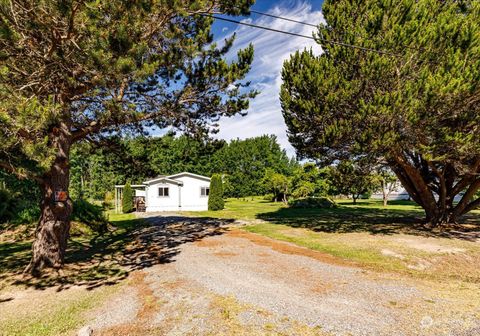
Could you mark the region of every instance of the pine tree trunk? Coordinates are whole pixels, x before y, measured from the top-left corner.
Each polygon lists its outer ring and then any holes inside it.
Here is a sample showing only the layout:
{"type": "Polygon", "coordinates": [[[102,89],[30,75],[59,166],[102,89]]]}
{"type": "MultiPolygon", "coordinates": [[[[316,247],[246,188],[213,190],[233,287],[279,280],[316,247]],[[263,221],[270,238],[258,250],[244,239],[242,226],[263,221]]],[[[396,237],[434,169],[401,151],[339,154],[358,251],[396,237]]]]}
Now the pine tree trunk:
{"type": "Polygon", "coordinates": [[[70,216],[72,212],[72,202],[68,195],[69,181],[69,155],[71,143],[68,137],[68,132],[60,132],[51,143],[57,150],[57,154],[50,171],[43,178],[43,184],[41,185],[42,197],[40,204],[41,210],[41,216],[37,225],[34,242],[32,246],[32,258],[26,270],[34,275],[39,275],[44,267],[61,268],[64,263],[68,237],[69,237],[70,221],[70,216]],[[61,192],[66,193],[66,199],[60,200],[61,192]]]}
{"type": "Polygon", "coordinates": [[[461,207],[469,203],[471,197],[480,187],[480,181],[478,186],[474,184],[470,186],[471,193],[466,193],[458,205],[454,206],[453,202],[455,197],[461,190],[455,191],[454,184],[455,178],[446,179],[445,176],[436,169],[430,169],[432,165],[427,162],[429,161],[419,159],[416,166],[411,162],[401,157],[396,157],[394,161],[390,162],[390,166],[397,176],[413,200],[425,210],[427,227],[439,227],[457,223],[458,218],[467,212],[461,207]],[[440,182],[437,187],[436,192],[430,184],[429,176],[435,174],[440,182]]]}

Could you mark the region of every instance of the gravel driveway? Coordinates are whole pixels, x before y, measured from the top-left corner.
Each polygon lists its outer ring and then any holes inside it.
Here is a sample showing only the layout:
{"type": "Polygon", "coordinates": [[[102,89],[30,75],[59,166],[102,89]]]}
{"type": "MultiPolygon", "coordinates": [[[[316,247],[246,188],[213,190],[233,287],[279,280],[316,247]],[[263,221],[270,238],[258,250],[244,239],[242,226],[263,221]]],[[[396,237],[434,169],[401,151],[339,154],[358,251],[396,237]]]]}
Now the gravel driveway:
{"type": "MultiPolygon", "coordinates": [[[[95,335],[275,335],[480,335],[479,307],[468,310],[458,309],[460,302],[429,289],[427,285],[416,281],[396,278],[392,275],[370,272],[327,255],[255,235],[233,227],[217,235],[210,235],[176,247],[180,250],[169,263],[159,264],[134,273],[129,283],[114,301],[107,303],[92,315],[91,325],[95,335]]],[[[158,217],[149,220],[162,236],[171,229],[178,230],[179,226],[198,225],[194,220],[177,218],[174,222],[158,217]]]]}

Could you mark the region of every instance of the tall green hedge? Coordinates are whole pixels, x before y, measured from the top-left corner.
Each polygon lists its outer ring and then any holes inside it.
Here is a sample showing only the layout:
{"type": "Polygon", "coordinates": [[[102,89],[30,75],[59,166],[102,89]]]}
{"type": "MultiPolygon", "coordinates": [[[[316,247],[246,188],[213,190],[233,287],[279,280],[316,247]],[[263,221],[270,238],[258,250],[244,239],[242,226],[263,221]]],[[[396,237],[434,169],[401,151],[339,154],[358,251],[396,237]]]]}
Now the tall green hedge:
{"type": "Polygon", "coordinates": [[[214,174],[211,179],[209,196],[208,205],[209,210],[211,210],[215,211],[224,209],[223,190],[222,179],[221,175],[218,174],[214,174]]]}
{"type": "Polygon", "coordinates": [[[123,191],[122,204],[122,212],[125,213],[129,213],[133,211],[133,190],[132,190],[130,182],[127,182],[124,187],[123,191]]]}

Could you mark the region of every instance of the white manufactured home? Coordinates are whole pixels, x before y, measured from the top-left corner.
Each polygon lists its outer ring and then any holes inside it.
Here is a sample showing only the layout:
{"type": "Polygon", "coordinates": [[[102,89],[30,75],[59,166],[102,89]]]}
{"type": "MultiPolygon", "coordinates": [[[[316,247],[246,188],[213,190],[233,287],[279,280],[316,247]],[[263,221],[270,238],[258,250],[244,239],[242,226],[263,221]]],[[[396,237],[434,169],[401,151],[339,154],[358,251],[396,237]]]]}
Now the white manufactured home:
{"type": "MultiPolygon", "coordinates": [[[[142,209],[141,211],[151,212],[172,211],[201,211],[208,210],[208,200],[210,184],[210,178],[208,177],[186,172],[167,176],[160,176],[146,181],[139,185],[131,185],[135,192],[135,203],[137,210],[142,209]]],[[[115,200],[116,210],[120,211],[124,185],[116,185],[115,200]]]]}

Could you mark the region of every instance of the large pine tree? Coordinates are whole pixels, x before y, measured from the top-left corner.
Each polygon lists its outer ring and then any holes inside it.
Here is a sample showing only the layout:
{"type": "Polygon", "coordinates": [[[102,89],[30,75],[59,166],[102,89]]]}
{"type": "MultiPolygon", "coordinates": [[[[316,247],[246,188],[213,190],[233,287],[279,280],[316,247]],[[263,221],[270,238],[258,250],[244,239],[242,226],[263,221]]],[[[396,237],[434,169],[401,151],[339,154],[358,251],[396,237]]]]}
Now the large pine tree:
{"type": "Polygon", "coordinates": [[[143,0],[101,1],[67,0],[14,0],[0,2],[0,168],[21,177],[37,181],[42,191],[41,214],[33,245],[33,257],[28,269],[35,273],[46,266],[59,267],[63,265],[73,204],[68,196],[69,184],[69,162],[72,145],[84,139],[97,143],[106,135],[141,131],[146,127],[155,125],[159,127],[171,126],[201,135],[221,116],[232,116],[247,109],[249,98],[255,95],[241,81],[249,70],[253,57],[253,47],[238,51],[237,59],[228,63],[223,57],[232,47],[234,36],[219,47],[212,43],[211,26],[213,19],[207,15],[216,12],[235,15],[247,13],[254,0],[227,1],[199,0],[175,1],[143,0]]]}
{"type": "Polygon", "coordinates": [[[326,0],[322,7],[326,23],[320,24],[316,37],[324,52],[316,56],[310,51],[297,52],[284,64],[281,97],[283,113],[289,132],[289,139],[300,155],[327,163],[336,160],[366,158],[385,162],[389,165],[411,196],[425,211],[427,221],[433,225],[456,222],[458,217],[479,206],[478,192],[480,185],[480,2],[472,0],[459,1],[413,0],[326,0]],[[458,195],[461,199],[457,204],[453,201],[458,195]]]}

